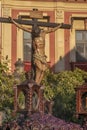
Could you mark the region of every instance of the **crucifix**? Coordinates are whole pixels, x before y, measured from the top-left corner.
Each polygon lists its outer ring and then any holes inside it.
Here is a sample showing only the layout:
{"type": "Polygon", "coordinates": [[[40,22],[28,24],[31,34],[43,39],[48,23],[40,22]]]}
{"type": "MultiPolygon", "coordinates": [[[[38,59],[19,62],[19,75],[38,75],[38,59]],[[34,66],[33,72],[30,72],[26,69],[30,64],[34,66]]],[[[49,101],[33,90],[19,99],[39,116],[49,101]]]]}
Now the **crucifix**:
{"type": "Polygon", "coordinates": [[[4,23],[8,23],[13,24],[20,29],[21,29],[32,34],[32,48],[31,65],[32,69],[34,73],[31,73],[31,77],[29,78],[28,79],[28,83],[26,84],[20,84],[15,87],[14,106],[14,114],[18,109],[18,97],[19,91],[22,91],[24,93],[25,97],[25,109],[23,110],[27,110],[30,114],[33,111],[37,111],[37,110],[42,113],[45,111],[45,104],[47,103],[49,106],[49,110],[50,112],[52,108],[52,104],[50,100],[49,105],[45,98],[44,97],[44,87],[45,86],[41,85],[42,78],[43,80],[44,73],[48,67],[47,61],[46,58],[47,58],[45,54],[45,38],[46,34],[53,32],[60,28],[63,29],[70,29],[72,25],[60,23],[50,23],[49,20],[49,16],[48,19],[48,21],[44,22],[44,19],[47,19],[47,17],[45,16],[43,16],[43,12],[36,10],[38,9],[32,9],[34,10],[30,11],[30,16],[19,16],[18,19],[14,19],[10,17],[6,18],[0,17],[0,22],[4,23]],[[36,101],[35,105],[33,109],[33,101],[36,101]],[[36,93],[37,99],[35,97],[34,93],[36,93]],[[26,25],[28,26],[25,26],[26,25]],[[34,99],[36,100],[33,100],[34,99]]]}
{"type": "Polygon", "coordinates": [[[32,9],[34,10],[30,12],[30,16],[28,18],[31,20],[24,20],[20,17],[17,19],[12,19],[11,17],[9,18],[2,18],[1,16],[0,21],[1,22],[6,23],[10,23],[15,24],[15,26],[23,30],[31,33],[32,35],[32,53],[31,62],[34,74],[33,75],[31,78],[38,84],[40,84],[43,78],[45,70],[49,67],[48,66],[46,59],[45,50],[45,35],[49,33],[53,32],[60,28],[66,29],[70,29],[71,27],[72,26],[68,24],[58,23],[50,23],[48,20],[47,22],[39,21],[41,19],[43,20],[44,19],[43,12],[36,10],[38,9],[32,9]],[[25,25],[27,25],[31,26],[30,28],[28,27],[23,26],[25,25]]]}

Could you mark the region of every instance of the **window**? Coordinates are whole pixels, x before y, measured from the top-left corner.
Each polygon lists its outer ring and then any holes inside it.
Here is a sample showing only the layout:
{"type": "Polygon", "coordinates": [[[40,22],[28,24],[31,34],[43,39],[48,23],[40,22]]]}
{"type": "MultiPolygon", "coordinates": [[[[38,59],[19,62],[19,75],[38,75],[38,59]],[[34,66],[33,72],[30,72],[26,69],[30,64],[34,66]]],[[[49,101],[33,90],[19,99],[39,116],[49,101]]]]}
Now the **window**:
{"type": "Polygon", "coordinates": [[[87,61],[87,31],[83,31],[85,30],[81,31],[76,31],[76,61],[87,61]]]}
{"type": "Polygon", "coordinates": [[[26,61],[31,62],[31,46],[32,40],[31,33],[29,33],[25,31],[23,33],[23,60],[26,61]]]}

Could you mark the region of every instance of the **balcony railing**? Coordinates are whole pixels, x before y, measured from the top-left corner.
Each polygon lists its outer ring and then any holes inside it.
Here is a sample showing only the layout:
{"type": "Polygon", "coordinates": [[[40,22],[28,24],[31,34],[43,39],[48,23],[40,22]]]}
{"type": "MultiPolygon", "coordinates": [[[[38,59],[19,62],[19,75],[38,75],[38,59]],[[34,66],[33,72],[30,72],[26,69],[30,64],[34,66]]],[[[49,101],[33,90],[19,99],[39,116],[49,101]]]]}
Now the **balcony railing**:
{"type": "MultiPolygon", "coordinates": [[[[28,72],[29,71],[31,70],[31,62],[24,62],[24,71],[28,72]]],[[[50,68],[50,62],[47,62],[49,66],[50,68]]]]}
{"type": "Polygon", "coordinates": [[[82,70],[87,71],[87,62],[72,62],[70,63],[71,67],[71,70],[75,70],[73,69],[78,68],[82,70]]]}

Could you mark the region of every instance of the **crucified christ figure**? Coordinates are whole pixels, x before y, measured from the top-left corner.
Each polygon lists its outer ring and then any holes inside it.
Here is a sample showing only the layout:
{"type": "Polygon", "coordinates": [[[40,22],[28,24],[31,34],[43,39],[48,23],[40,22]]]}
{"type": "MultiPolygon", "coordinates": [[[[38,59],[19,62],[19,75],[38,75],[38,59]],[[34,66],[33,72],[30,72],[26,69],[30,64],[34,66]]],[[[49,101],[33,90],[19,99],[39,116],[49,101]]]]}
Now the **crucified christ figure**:
{"type": "Polygon", "coordinates": [[[32,44],[33,50],[33,62],[35,70],[34,69],[35,73],[34,79],[37,84],[40,84],[43,78],[45,70],[49,67],[48,66],[46,58],[47,58],[45,54],[45,35],[49,33],[53,32],[60,28],[62,25],[62,23],[58,24],[60,25],[54,28],[49,28],[46,30],[47,29],[42,29],[40,28],[35,24],[36,25],[31,28],[29,28],[19,24],[16,22],[11,18],[12,22],[19,28],[25,31],[32,33],[32,42],[33,46],[32,44]]]}

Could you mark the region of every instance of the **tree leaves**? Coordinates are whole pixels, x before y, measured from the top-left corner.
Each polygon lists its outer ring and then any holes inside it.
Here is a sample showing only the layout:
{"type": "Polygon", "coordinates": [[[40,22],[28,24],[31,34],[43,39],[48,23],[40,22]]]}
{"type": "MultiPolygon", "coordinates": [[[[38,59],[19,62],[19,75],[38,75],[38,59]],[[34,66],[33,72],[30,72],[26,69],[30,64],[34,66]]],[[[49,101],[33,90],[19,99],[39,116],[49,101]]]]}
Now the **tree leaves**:
{"type": "Polygon", "coordinates": [[[9,71],[8,60],[4,60],[6,61],[0,62],[0,110],[3,110],[6,106],[10,107],[8,106],[12,106],[13,98],[13,88],[12,90],[14,80],[12,75],[8,72],[11,72],[9,71]]]}
{"type": "Polygon", "coordinates": [[[47,71],[45,75],[44,79],[42,83],[46,86],[44,92],[45,98],[50,100],[54,100],[55,104],[54,102],[54,107],[53,109],[54,115],[59,116],[57,117],[63,118],[67,120],[73,120],[74,122],[75,118],[73,118],[73,116],[75,113],[76,107],[75,94],[75,90],[74,88],[78,86],[83,84],[87,78],[87,72],[81,70],[77,68],[72,72],[73,71],[63,71],[56,74],[53,73],[48,70],[47,71]]]}

